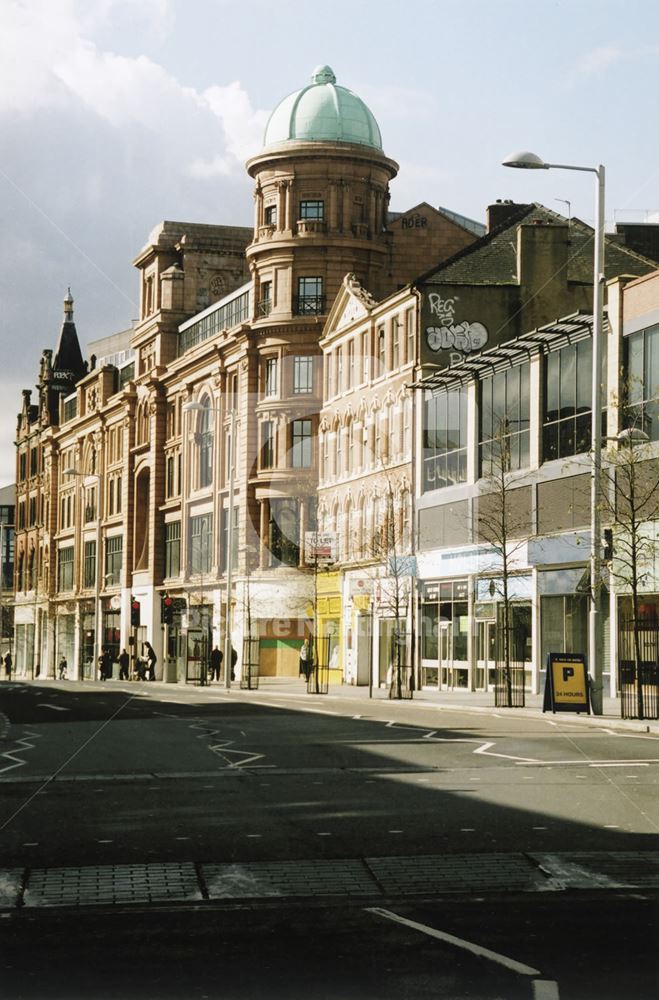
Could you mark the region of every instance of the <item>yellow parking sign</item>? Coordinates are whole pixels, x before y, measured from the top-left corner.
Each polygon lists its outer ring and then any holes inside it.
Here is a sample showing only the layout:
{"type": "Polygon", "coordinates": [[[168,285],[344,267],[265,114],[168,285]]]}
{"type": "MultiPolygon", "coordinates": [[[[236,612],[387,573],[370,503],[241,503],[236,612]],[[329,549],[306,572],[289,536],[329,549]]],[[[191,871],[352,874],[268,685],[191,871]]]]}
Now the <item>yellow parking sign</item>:
{"type": "Polygon", "coordinates": [[[543,711],[555,711],[590,712],[588,679],[585,656],[581,654],[569,653],[548,653],[543,711]]]}

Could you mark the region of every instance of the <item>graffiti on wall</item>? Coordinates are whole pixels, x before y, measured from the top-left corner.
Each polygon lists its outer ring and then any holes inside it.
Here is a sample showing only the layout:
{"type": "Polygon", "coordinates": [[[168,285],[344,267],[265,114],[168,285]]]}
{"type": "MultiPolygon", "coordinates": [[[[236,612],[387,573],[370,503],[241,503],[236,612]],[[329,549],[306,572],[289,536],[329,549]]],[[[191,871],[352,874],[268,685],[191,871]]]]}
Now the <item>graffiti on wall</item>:
{"type": "Polygon", "coordinates": [[[464,354],[472,353],[482,349],[487,343],[489,335],[486,327],[481,322],[471,322],[466,320],[456,323],[455,317],[457,297],[442,298],[439,293],[428,293],[427,300],[432,318],[437,320],[435,324],[426,326],[425,336],[428,347],[434,352],[446,351],[451,352],[450,364],[459,362],[464,354]]]}

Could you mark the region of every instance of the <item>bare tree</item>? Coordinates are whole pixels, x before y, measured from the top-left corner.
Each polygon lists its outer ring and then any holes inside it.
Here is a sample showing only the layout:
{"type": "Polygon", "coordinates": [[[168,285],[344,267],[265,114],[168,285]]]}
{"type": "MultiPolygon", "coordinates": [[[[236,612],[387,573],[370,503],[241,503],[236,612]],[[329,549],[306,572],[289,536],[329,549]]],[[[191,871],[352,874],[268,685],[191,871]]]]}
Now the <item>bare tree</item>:
{"type": "Polygon", "coordinates": [[[409,491],[404,490],[394,480],[386,467],[383,471],[385,487],[381,497],[383,508],[380,512],[381,522],[375,530],[371,542],[371,554],[385,569],[387,575],[380,604],[394,621],[390,662],[391,669],[390,698],[402,699],[407,691],[411,697],[414,688],[414,664],[408,662],[408,651],[412,652],[414,646],[412,634],[408,638],[406,625],[412,597],[411,579],[414,575],[413,559],[410,550],[409,517],[409,491]]]}
{"type": "Polygon", "coordinates": [[[632,427],[620,433],[616,446],[609,449],[602,470],[601,509],[603,522],[611,533],[611,551],[605,554],[613,578],[620,590],[631,597],[632,616],[630,624],[636,693],[636,708],[639,719],[645,718],[644,692],[641,675],[643,659],[641,645],[641,633],[648,623],[643,623],[640,610],[644,591],[651,578],[657,545],[654,531],[649,524],[659,518],[659,460],[653,457],[647,434],[640,428],[632,427]]]}
{"type": "Polygon", "coordinates": [[[479,539],[487,543],[492,551],[492,565],[483,568],[494,576],[490,585],[500,598],[501,618],[499,622],[498,649],[497,660],[501,661],[507,706],[513,706],[513,636],[513,606],[511,594],[511,578],[515,572],[516,564],[515,555],[525,542],[530,532],[530,499],[517,472],[512,467],[510,424],[506,418],[498,420],[488,451],[486,473],[483,477],[485,489],[478,499],[476,522],[479,539]]]}

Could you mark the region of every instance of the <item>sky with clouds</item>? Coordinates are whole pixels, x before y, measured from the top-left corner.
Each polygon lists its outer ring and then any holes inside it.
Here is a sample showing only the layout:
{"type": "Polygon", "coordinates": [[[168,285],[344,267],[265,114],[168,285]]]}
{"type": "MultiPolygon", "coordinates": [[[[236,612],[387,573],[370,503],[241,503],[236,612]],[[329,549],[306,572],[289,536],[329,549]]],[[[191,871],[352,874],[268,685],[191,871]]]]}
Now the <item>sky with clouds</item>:
{"type": "Polygon", "coordinates": [[[252,225],[251,183],[243,162],[259,150],[269,113],[284,96],[306,84],[316,64],[330,63],[340,83],[363,97],[380,124],[385,152],[401,165],[392,187],[392,209],[401,211],[425,200],[483,221],[486,204],[499,198],[541,202],[562,212],[570,200],[573,214],[592,222],[595,184],[589,174],[509,171],[499,165],[507,152],[529,148],[550,161],[607,167],[607,220],[643,219],[659,210],[659,136],[656,107],[659,90],[659,5],[653,0],[344,0],[157,0],[0,0],[0,211],[4,244],[0,277],[0,485],[14,481],[13,442],[22,389],[34,387],[42,349],[56,347],[67,286],[71,285],[81,345],[130,326],[137,314],[138,282],[131,262],[161,219],[252,225]]]}

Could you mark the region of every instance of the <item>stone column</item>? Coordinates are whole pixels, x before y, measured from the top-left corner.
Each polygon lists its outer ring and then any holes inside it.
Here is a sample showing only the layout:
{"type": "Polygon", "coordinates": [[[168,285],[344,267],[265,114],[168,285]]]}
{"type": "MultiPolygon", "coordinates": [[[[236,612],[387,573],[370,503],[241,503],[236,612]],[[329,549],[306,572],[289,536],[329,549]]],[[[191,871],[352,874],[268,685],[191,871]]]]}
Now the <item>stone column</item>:
{"type": "Polygon", "coordinates": [[[259,568],[262,570],[267,568],[268,558],[268,519],[269,505],[267,499],[259,499],[259,531],[260,537],[259,568]]]}

